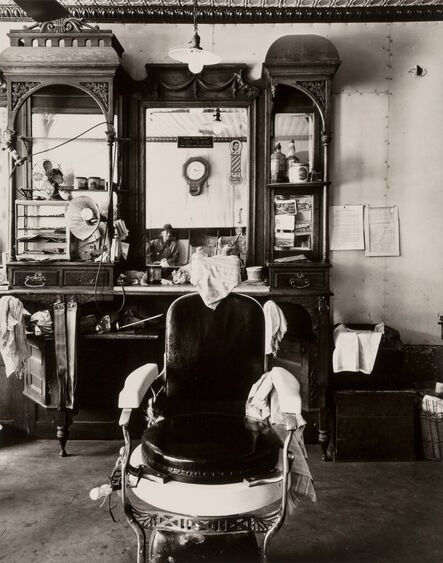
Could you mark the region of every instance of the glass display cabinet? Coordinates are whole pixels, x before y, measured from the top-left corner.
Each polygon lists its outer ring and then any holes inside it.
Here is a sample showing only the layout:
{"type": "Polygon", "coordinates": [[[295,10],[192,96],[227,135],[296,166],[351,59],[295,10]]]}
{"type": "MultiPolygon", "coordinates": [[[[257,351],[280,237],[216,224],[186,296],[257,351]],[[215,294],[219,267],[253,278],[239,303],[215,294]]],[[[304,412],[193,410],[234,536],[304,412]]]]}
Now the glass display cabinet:
{"type": "Polygon", "coordinates": [[[7,264],[8,280],[13,293],[19,294],[31,312],[49,308],[53,313],[53,330],[37,333],[29,339],[31,354],[22,392],[35,403],[27,424],[42,433],[48,424],[47,415],[55,421],[62,455],[66,455],[65,446],[75,407],[77,352],[77,303],[105,288],[109,291],[113,288],[113,264],[110,258],[111,238],[113,234],[116,122],[116,102],[114,94],[114,80],[123,50],[111,31],[99,29],[74,18],[34,25],[9,32],[10,44],[0,55],[0,67],[6,81],[7,107],[7,126],[3,136],[3,147],[10,154],[10,259],[7,264]],[[65,303],[68,292],[72,298],[65,303]],[[60,327],[56,330],[56,316],[60,327]]]}
{"type": "Polygon", "coordinates": [[[265,103],[264,181],[265,185],[265,255],[271,295],[280,303],[289,302],[309,313],[315,335],[310,341],[297,329],[299,343],[304,351],[302,360],[296,361],[288,346],[283,347],[279,360],[282,365],[304,365],[303,369],[297,374],[301,383],[303,403],[312,425],[318,427],[325,458],[328,441],[326,397],[330,356],[329,279],[328,216],[328,202],[330,186],[328,155],[331,136],[331,80],[340,63],[337,51],[332,43],[319,35],[289,35],[276,40],[268,50],[264,66],[263,77],[267,84],[265,103]]]}
{"type": "Polygon", "coordinates": [[[74,18],[68,18],[57,23],[49,22],[9,32],[10,46],[0,54],[0,63],[7,85],[8,125],[2,140],[11,157],[10,223],[10,260],[7,267],[9,283],[14,287],[26,286],[25,280],[39,278],[42,287],[73,285],[94,285],[98,266],[94,261],[102,254],[100,268],[109,288],[113,286],[112,265],[109,255],[113,230],[113,202],[115,123],[114,76],[120,63],[121,47],[111,31],[101,30],[74,18]],[[77,214],[69,213],[72,202],[79,198],[92,217],[86,218],[80,205],[77,214]],[[70,268],[77,272],[74,278],[67,273],[70,268]],[[86,275],[76,275],[85,266],[86,275]]]}

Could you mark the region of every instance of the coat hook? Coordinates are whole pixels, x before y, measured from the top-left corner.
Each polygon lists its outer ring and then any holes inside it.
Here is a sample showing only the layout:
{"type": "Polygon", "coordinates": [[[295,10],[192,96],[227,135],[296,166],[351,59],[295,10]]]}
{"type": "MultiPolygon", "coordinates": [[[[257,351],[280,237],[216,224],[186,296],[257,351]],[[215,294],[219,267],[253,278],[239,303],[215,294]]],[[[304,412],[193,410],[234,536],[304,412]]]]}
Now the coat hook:
{"type": "Polygon", "coordinates": [[[415,66],[411,68],[408,72],[417,76],[420,77],[424,76],[426,73],[425,69],[419,65],[415,65],[415,66]]]}

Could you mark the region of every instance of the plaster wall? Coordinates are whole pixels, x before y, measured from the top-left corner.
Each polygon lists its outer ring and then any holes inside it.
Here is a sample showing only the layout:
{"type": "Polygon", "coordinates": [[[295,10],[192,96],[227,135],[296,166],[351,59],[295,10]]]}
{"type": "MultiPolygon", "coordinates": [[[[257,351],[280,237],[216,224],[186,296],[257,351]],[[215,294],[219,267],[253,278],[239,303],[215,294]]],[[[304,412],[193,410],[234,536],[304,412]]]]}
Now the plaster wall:
{"type": "MultiPolygon", "coordinates": [[[[337,48],[343,62],[334,79],[334,114],[331,175],[332,180],[331,203],[337,205],[353,204],[394,205],[399,206],[401,257],[366,258],[363,251],[333,251],[331,257],[334,266],[332,276],[334,322],[385,322],[400,331],[403,341],[408,344],[441,344],[437,314],[443,311],[443,220],[443,174],[441,160],[443,153],[443,106],[440,101],[443,88],[442,58],[443,22],[418,22],[414,23],[278,24],[200,25],[201,45],[218,53],[225,62],[244,62],[250,65],[250,76],[258,78],[268,48],[275,39],[287,34],[319,34],[331,40],[337,48]],[[417,63],[425,68],[425,76],[419,78],[408,71],[417,63]]],[[[125,49],[123,64],[134,78],[141,79],[145,76],[144,63],[172,62],[167,55],[169,48],[189,42],[192,32],[192,25],[175,24],[155,25],[115,24],[101,26],[113,29],[125,49]]],[[[0,185],[0,245],[4,250],[6,228],[4,227],[7,181],[3,173],[0,185]]],[[[22,24],[0,23],[0,49],[8,45],[7,31],[22,24]]]]}

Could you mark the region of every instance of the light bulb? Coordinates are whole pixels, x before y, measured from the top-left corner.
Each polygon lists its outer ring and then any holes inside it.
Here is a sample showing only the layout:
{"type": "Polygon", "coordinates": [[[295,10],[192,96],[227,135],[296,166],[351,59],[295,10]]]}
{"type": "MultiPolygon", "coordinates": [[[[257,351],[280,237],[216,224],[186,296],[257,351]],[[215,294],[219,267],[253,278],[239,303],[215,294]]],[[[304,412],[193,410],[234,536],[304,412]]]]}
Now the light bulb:
{"type": "Polygon", "coordinates": [[[94,217],[94,215],[92,209],[88,208],[85,208],[81,210],[80,213],[81,216],[84,221],[89,221],[93,219],[94,217]]]}
{"type": "Polygon", "coordinates": [[[199,60],[196,60],[189,62],[188,66],[190,71],[194,74],[198,74],[203,70],[203,66],[204,66],[199,60]]]}
{"type": "Polygon", "coordinates": [[[222,132],[223,128],[223,123],[220,121],[215,121],[212,128],[215,135],[219,135],[222,132]]]}

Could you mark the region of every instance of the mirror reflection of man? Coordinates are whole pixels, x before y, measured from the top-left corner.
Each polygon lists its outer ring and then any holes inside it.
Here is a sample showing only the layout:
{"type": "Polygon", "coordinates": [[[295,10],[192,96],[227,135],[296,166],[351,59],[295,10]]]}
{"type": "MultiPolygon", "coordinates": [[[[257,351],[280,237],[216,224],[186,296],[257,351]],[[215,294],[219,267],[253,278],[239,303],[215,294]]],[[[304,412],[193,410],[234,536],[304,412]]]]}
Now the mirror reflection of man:
{"type": "Polygon", "coordinates": [[[171,224],[165,224],[162,229],[159,237],[150,241],[147,246],[146,263],[149,264],[166,260],[169,265],[174,266],[178,264],[178,245],[176,240],[174,231],[171,224]]]}

